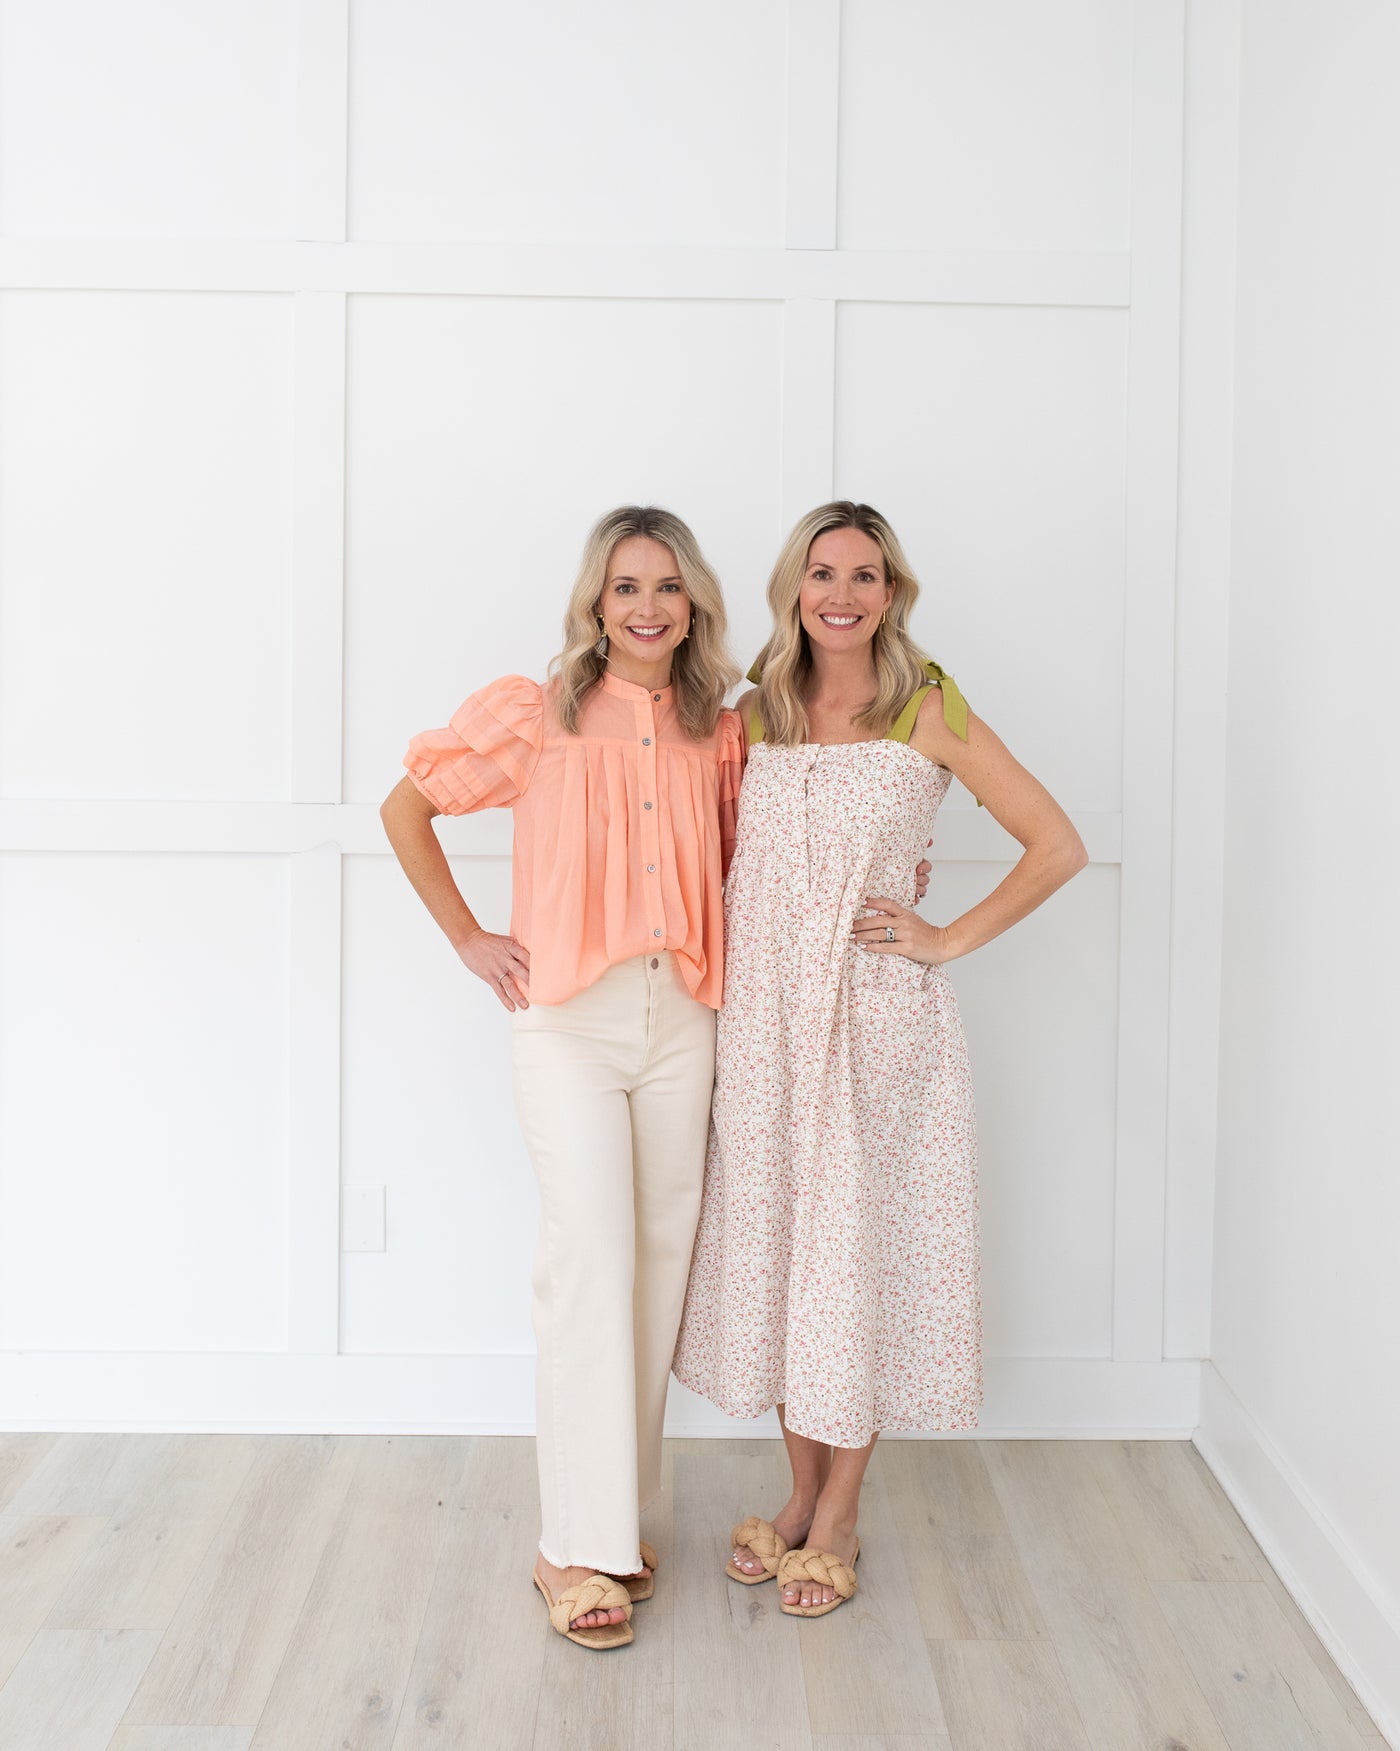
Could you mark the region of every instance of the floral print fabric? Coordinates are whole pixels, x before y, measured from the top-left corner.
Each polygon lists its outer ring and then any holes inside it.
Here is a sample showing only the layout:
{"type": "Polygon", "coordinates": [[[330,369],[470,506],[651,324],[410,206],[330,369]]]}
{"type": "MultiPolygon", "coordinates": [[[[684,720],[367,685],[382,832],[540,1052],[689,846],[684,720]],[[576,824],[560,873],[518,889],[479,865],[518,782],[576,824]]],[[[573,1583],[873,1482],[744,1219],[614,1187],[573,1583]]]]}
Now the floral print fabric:
{"type": "Polygon", "coordinates": [[[725,890],[725,994],[718,1020],[716,1080],[701,1213],[674,1367],[678,1379],[735,1417],[753,1417],[781,1401],[791,1430],[813,1439],[855,1449],[881,1430],[951,1430],[977,1426],[982,1394],[976,1130],[968,1056],[954,989],[944,968],[857,949],[848,931],[868,894],[913,904],[915,873],[952,775],[903,743],[882,741],[751,748],[740,798],[737,843],[725,890]]]}

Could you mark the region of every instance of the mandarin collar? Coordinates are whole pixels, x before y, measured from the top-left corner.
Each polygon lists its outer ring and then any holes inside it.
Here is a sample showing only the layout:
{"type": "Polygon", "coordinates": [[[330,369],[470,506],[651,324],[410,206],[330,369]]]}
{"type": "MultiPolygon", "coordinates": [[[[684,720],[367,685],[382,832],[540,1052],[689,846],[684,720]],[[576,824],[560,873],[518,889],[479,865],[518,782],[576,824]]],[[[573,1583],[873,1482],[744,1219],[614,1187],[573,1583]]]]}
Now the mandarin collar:
{"type": "Polygon", "coordinates": [[[669,701],[673,692],[673,684],[669,683],[663,687],[651,687],[628,681],[607,670],[601,675],[601,684],[605,690],[616,695],[637,700],[648,698],[669,701]]]}

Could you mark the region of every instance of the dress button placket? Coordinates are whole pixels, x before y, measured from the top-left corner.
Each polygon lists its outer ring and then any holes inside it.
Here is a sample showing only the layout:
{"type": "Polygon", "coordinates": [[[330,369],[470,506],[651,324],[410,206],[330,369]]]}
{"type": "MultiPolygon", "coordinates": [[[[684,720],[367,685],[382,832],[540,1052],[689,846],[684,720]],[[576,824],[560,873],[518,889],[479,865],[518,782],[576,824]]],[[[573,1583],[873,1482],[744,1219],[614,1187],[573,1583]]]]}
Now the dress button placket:
{"type": "MultiPolygon", "coordinates": [[[[639,787],[643,802],[641,833],[641,847],[647,873],[654,876],[660,864],[660,839],[659,812],[653,805],[657,799],[656,708],[661,695],[653,694],[650,699],[636,702],[640,736],[639,787]]],[[[647,898],[648,909],[651,913],[650,932],[654,940],[664,941],[665,933],[660,883],[650,883],[647,898]]]]}

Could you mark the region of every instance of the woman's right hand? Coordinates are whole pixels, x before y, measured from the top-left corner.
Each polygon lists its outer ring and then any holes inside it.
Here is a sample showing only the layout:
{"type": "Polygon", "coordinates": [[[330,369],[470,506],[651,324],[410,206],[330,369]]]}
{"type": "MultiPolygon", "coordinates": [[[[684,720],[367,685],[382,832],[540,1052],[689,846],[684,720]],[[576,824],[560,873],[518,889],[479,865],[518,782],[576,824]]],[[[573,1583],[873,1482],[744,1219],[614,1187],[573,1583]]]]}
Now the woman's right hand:
{"type": "Polygon", "coordinates": [[[456,948],[464,965],[490,987],[507,1010],[513,1013],[517,1007],[524,1009],[530,1007],[522,987],[529,982],[529,954],[513,938],[479,929],[456,948]]]}

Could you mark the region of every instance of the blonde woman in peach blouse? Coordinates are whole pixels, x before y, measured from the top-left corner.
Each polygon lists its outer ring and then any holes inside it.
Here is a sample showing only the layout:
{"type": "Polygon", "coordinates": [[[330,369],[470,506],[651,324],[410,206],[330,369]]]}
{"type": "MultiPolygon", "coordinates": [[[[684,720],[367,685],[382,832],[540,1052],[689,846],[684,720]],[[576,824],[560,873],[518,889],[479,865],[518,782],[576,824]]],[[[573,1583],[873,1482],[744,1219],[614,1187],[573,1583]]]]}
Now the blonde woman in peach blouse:
{"type": "Polygon", "coordinates": [[[590,534],[565,620],[565,645],[546,684],[510,675],[467,698],[446,727],[415,736],[381,817],[403,869],[465,966],[487,984],[511,1016],[516,1105],[539,1185],[541,1220],[533,1279],[542,1536],[534,1573],[555,1630],[581,1645],[603,1649],[632,1641],[632,1603],[650,1595],[656,1553],[639,1539],[639,1513],[659,1491],[664,1403],[701,1196],[722,975],[722,881],[731,851],[745,743],[740,719],[721,702],[738,675],[728,656],[720,586],[686,524],[662,509],[626,506],[605,515],[590,534]],[[485,929],[458,890],[432,825],[433,817],[498,806],[514,809],[513,912],[508,935],[485,929]]]}

